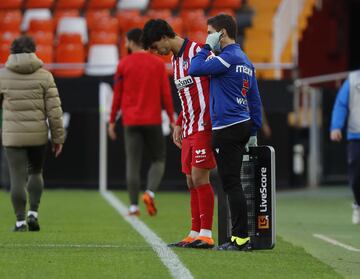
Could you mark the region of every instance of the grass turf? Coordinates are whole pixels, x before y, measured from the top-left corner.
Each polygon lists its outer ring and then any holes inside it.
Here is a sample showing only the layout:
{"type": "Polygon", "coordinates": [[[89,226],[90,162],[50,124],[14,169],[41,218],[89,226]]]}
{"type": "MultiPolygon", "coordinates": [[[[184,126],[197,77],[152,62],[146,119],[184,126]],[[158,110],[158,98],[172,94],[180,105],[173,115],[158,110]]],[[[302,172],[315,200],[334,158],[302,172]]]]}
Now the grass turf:
{"type": "MultiPolygon", "coordinates": [[[[0,192],[0,214],[1,218],[0,229],[0,278],[148,278],[170,278],[170,274],[153,251],[145,242],[102,198],[97,192],[85,191],[46,191],[42,201],[40,215],[41,232],[37,233],[14,233],[10,231],[15,222],[8,194],[0,192]],[[87,247],[69,247],[70,244],[89,245],[114,245],[114,247],[103,248],[87,247]],[[64,246],[40,246],[38,245],[66,245],[64,246]]],[[[291,239],[287,233],[293,233],[289,222],[289,230],[281,228],[287,224],[287,216],[279,213],[278,224],[280,236],[278,237],[276,248],[270,251],[257,251],[246,253],[192,250],[188,249],[173,249],[196,278],[340,278],[333,268],[312,256],[304,250],[305,243],[291,239]],[[297,246],[283,240],[283,238],[296,244],[297,246]]],[[[141,205],[142,214],[140,218],[166,242],[176,241],[184,237],[189,228],[189,196],[185,193],[158,193],[157,198],[159,213],[157,217],[149,217],[141,205]]],[[[286,204],[287,198],[280,197],[278,211],[286,211],[294,205],[292,203],[286,204]]],[[[117,192],[118,197],[127,203],[127,195],[123,192],[117,192]]],[[[303,210],[299,208],[299,214],[303,210]]]]}

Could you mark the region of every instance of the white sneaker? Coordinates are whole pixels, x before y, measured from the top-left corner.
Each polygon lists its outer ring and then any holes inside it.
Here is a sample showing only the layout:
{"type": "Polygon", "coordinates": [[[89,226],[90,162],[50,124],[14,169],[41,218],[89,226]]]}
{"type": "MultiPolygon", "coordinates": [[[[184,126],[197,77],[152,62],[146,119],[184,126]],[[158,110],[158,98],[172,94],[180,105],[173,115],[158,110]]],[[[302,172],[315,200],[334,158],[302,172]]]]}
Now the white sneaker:
{"type": "Polygon", "coordinates": [[[360,206],[359,206],[355,204],[353,204],[353,208],[352,221],[353,224],[360,224],[360,206]]]}

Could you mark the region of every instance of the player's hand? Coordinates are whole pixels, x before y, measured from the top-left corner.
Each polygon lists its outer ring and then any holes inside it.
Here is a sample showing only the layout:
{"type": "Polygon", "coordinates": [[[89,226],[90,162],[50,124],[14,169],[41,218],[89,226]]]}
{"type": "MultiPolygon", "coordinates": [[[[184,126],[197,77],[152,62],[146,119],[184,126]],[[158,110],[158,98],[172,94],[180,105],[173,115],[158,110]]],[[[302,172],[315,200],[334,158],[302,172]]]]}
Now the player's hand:
{"type": "Polygon", "coordinates": [[[57,158],[61,153],[63,148],[63,144],[60,144],[54,143],[52,147],[52,150],[54,154],[55,158],[57,158]]]}
{"type": "Polygon", "coordinates": [[[245,146],[246,153],[247,152],[249,152],[249,147],[252,147],[257,146],[257,137],[255,136],[250,136],[249,140],[245,146]]]}
{"type": "Polygon", "coordinates": [[[181,149],[182,147],[182,138],[181,127],[179,126],[174,126],[173,135],[173,141],[176,146],[181,149]]]}
{"type": "Polygon", "coordinates": [[[342,131],[339,129],[335,129],[330,132],[330,137],[332,141],[339,142],[342,140],[342,131]]]}
{"type": "Polygon", "coordinates": [[[108,128],[108,134],[111,139],[112,141],[113,139],[113,141],[117,139],[117,135],[115,131],[115,123],[109,123],[108,128]]]}
{"type": "Polygon", "coordinates": [[[220,32],[215,32],[213,33],[212,33],[207,36],[206,43],[207,44],[212,48],[210,49],[214,49],[215,47],[219,42],[222,35],[222,33],[220,32]]]}

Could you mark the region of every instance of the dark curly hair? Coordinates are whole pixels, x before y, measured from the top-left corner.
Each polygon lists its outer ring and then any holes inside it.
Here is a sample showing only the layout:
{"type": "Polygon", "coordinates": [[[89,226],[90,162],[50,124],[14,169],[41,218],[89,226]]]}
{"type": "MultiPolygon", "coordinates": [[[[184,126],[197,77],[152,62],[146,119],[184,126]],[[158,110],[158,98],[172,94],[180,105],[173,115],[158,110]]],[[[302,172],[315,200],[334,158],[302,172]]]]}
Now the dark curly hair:
{"type": "Polygon", "coordinates": [[[34,53],[36,50],[36,45],[32,37],[25,35],[23,35],[17,38],[12,42],[10,50],[11,54],[26,53],[34,53]]]}
{"type": "Polygon", "coordinates": [[[143,37],[142,39],[144,48],[147,49],[155,42],[156,42],[160,40],[164,37],[174,38],[176,35],[172,28],[165,20],[161,19],[150,19],[145,25],[143,29],[143,37]]]}
{"type": "Polygon", "coordinates": [[[136,45],[141,46],[142,46],[142,37],[143,33],[141,29],[139,28],[133,28],[128,31],[126,35],[128,40],[131,41],[133,41],[136,45]]]}

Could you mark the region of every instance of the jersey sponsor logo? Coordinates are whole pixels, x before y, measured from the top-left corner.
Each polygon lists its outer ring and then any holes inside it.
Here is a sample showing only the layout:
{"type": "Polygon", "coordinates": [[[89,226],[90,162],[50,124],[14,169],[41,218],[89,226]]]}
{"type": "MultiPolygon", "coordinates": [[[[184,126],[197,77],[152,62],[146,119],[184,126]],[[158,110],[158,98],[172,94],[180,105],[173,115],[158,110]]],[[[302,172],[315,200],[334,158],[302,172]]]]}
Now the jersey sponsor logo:
{"type": "Polygon", "coordinates": [[[248,67],[244,65],[237,65],[236,68],[236,72],[239,73],[244,73],[250,76],[254,75],[253,74],[252,68],[251,70],[249,67],[248,67]]]}
{"type": "Polygon", "coordinates": [[[244,98],[240,97],[236,97],[236,102],[240,105],[247,105],[247,100],[244,98]]]}
{"type": "Polygon", "coordinates": [[[202,159],[200,160],[195,160],[195,163],[198,163],[196,164],[201,163],[205,161],[205,159],[202,159]]]}
{"type": "Polygon", "coordinates": [[[191,86],[194,82],[191,76],[188,76],[175,80],[175,83],[176,87],[178,90],[183,88],[191,86]]]}

